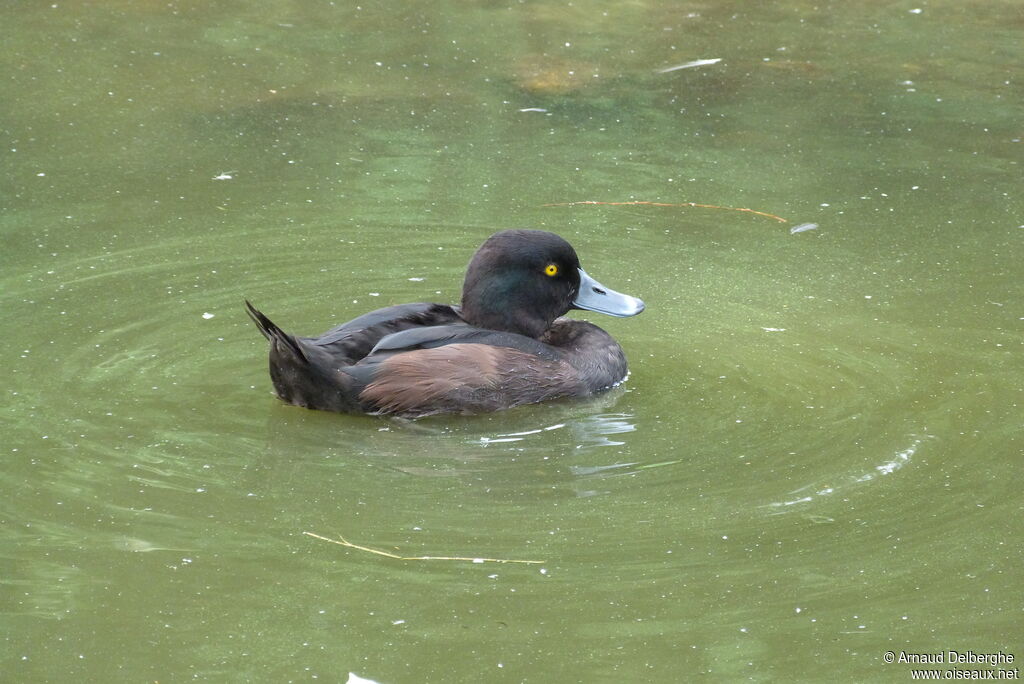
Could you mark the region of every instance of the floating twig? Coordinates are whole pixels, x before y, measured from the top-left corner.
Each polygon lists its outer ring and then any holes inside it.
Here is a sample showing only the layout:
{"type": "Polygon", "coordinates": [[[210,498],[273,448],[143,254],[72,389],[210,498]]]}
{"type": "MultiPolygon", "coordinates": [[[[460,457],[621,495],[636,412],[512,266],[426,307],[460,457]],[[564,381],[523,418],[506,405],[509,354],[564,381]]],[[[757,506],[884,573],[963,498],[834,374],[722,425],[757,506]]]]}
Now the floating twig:
{"type": "Polygon", "coordinates": [[[598,201],[575,201],[571,202],[550,203],[542,205],[546,207],[563,206],[588,205],[621,206],[633,206],[640,205],[664,207],[688,207],[735,211],[755,214],[784,223],[788,223],[788,219],[766,212],[745,208],[729,207],[691,202],[675,203],[668,203],[645,201],[608,202],[598,201]]]}
{"type": "Polygon", "coordinates": [[[467,561],[477,563],[489,562],[500,563],[540,564],[546,561],[530,560],[500,559],[491,558],[469,557],[425,556],[407,557],[392,553],[355,544],[346,540],[339,535],[338,539],[333,539],[306,531],[303,534],[320,540],[394,559],[406,561],[421,561],[432,560],[455,561],[467,561]]]}

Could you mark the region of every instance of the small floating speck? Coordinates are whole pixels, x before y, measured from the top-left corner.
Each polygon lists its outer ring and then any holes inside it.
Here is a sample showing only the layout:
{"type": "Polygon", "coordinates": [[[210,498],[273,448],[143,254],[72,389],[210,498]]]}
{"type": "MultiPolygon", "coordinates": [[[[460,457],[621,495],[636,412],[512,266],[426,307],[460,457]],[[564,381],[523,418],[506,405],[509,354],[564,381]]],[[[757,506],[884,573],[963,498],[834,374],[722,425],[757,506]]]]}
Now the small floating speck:
{"type": "Polygon", "coordinates": [[[215,315],[213,314],[208,312],[204,312],[202,315],[203,320],[204,319],[212,319],[215,315]]]}
{"type": "Polygon", "coordinates": [[[407,279],[409,280],[407,281],[416,282],[421,282],[425,280],[425,278],[421,277],[411,277],[407,279]]]}
{"type": "Polygon", "coordinates": [[[767,332],[782,332],[786,330],[785,328],[767,327],[762,327],[762,331],[763,330],[767,332]]]}
{"type": "Polygon", "coordinates": [[[221,172],[216,176],[211,179],[215,180],[228,180],[233,179],[233,174],[237,172],[234,171],[227,172],[221,172]]]}
{"type": "Polygon", "coordinates": [[[814,230],[818,228],[818,224],[814,223],[804,223],[798,225],[791,228],[790,233],[793,234],[807,231],[814,230]]]}

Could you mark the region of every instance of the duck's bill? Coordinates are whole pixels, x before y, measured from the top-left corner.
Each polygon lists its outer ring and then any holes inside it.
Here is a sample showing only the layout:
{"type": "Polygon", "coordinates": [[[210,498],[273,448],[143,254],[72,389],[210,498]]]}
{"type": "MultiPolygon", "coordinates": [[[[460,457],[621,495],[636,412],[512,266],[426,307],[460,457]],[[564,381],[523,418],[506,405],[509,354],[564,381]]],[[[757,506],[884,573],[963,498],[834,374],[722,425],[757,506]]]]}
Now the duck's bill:
{"type": "Polygon", "coordinates": [[[642,312],[645,306],[642,300],[613,290],[602,285],[587,274],[583,269],[579,269],[580,281],[579,291],[573,303],[575,308],[593,311],[617,317],[627,317],[636,315],[642,312]]]}

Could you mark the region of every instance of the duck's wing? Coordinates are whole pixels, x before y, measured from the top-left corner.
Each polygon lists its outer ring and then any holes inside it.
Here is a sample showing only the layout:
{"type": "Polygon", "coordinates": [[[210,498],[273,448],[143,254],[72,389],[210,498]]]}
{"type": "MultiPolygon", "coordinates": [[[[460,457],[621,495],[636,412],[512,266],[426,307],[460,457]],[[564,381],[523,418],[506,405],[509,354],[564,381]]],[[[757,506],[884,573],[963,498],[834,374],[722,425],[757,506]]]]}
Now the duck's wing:
{"type": "Polygon", "coordinates": [[[366,356],[381,339],[394,333],[414,328],[437,326],[461,322],[457,309],[448,305],[432,303],[411,303],[382,308],[360,316],[336,327],[314,338],[302,338],[311,344],[321,347],[334,347],[339,346],[348,350],[344,355],[353,362],[366,356]]]}
{"type": "Polygon", "coordinates": [[[368,355],[381,340],[399,331],[450,324],[460,321],[457,309],[451,306],[432,303],[403,304],[376,310],[340,325],[317,337],[303,337],[285,333],[265,315],[246,300],[248,315],[267,339],[306,361],[310,361],[312,357],[333,359],[335,366],[352,365],[368,355]]]}
{"type": "Polygon", "coordinates": [[[315,348],[333,359],[333,367],[351,366],[367,356],[381,340],[397,332],[454,323],[461,319],[455,308],[445,304],[419,303],[390,306],[363,314],[317,337],[299,338],[302,343],[315,348]]]}
{"type": "Polygon", "coordinates": [[[431,349],[454,344],[475,344],[514,349],[552,361],[558,361],[561,357],[557,350],[549,345],[523,335],[474,327],[463,323],[458,324],[439,325],[409,329],[390,334],[380,339],[370,352],[370,357],[389,355],[421,349],[431,349]]]}
{"type": "MultiPolygon", "coordinates": [[[[406,323],[422,326],[435,326],[461,321],[455,308],[451,306],[433,303],[410,303],[381,308],[362,315],[338,326],[313,339],[317,344],[330,344],[353,334],[372,329],[384,331],[388,326],[393,327],[406,323]]],[[[393,333],[402,327],[382,334],[382,336],[393,333]]]]}

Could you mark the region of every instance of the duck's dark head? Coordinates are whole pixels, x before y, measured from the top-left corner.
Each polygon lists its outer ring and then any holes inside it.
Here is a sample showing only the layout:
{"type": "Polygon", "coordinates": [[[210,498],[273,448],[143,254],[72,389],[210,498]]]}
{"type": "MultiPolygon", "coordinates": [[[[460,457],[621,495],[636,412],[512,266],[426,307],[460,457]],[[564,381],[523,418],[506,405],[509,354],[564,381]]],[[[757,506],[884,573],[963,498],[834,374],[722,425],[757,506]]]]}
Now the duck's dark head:
{"type": "Polygon", "coordinates": [[[483,328],[513,332],[539,339],[555,319],[574,308],[585,309],[620,317],[636,315],[645,309],[642,300],[607,289],[580,269],[579,260],[573,247],[561,237],[549,232],[533,230],[507,230],[492,235],[477,251],[470,262],[464,283],[462,299],[462,317],[472,325],[483,328]]]}

